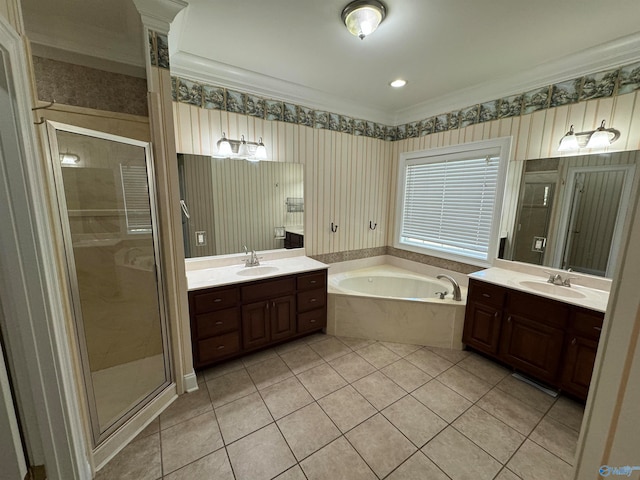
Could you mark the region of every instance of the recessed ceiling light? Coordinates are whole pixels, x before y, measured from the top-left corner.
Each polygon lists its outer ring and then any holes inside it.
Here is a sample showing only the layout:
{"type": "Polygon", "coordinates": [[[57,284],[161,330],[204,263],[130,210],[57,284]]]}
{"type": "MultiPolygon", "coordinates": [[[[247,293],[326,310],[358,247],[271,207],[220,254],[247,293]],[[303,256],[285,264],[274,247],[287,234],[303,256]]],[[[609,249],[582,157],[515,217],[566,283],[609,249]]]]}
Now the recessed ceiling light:
{"type": "Polygon", "coordinates": [[[405,86],[407,83],[407,81],[402,79],[398,79],[391,82],[390,85],[391,86],[395,88],[399,88],[405,86]]]}

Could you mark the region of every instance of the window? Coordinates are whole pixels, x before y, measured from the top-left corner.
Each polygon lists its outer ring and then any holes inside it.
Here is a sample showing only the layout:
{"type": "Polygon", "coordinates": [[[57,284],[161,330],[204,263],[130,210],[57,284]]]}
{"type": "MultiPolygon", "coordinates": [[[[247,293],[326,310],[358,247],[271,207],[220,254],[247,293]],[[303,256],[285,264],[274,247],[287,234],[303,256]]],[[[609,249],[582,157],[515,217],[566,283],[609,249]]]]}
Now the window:
{"type": "Polygon", "coordinates": [[[401,155],[398,190],[398,227],[396,231],[396,247],[483,266],[488,265],[497,254],[500,217],[510,142],[510,137],[401,155]]]}
{"type": "Polygon", "coordinates": [[[120,165],[121,180],[124,194],[124,198],[127,230],[129,234],[151,233],[152,231],[148,183],[146,166],[130,166],[120,165]]]}

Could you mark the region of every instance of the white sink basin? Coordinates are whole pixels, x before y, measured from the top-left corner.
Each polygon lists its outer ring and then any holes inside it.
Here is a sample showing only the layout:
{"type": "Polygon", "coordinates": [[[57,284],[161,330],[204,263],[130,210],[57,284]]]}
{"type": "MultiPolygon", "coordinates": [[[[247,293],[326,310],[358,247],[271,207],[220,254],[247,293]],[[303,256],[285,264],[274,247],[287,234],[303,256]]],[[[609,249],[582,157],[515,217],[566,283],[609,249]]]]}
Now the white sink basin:
{"type": "Polygon", "coordinates": [[[518,284],[523,287],[529,289],[542,293],[553,295],[566,298],[585,298],[586,296],[581,292],[570,287],[560,286],[541,281],[524,280],[526,281],[519,281],[518,284]]]}
{"type": "Polygon", "coordinates": [[[254,267],[246,267],[236,272],[237,275],[247,277],[254,277],[266,275],[278,272],[280,268],[273,266],[258,266],[254,267]]]}

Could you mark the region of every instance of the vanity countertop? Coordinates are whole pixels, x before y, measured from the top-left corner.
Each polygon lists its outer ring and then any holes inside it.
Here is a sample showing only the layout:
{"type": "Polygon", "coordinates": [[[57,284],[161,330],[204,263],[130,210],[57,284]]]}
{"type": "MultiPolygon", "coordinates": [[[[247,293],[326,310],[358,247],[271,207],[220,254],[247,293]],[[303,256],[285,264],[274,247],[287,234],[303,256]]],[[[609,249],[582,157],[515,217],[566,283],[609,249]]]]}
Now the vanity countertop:
{"type": "MultiPolygon", "coordinates": [[[[590,279],[593,284],[592,277],[582,275],[559,270],[551,269],[554,274],[558,273],[565,277],[575,278],[571,281],[571,287],[556,285],[547,282],[549,275],[535,271],[527,272],[498,267],[493,267],[467,275],[471,278],[490,283],[574,305],[602,312],[606,311],[609,295],[609,290],[583,285],[588,284],[590,279]]],[[[606,288],[606,279],[602,280],[597,286],[606,288]]]]}
{"type": "Polygon", "coordinates": [[[187,270],[188,291],[242,283],[317,270],[326,269],[328,265],[302,255],[283,258],[276,258],[261,260],[259,266],[251,267],[246,267],[244,263],[244,257],[239,256],[234,264],[205,268],[192,268],[187,270]]]}

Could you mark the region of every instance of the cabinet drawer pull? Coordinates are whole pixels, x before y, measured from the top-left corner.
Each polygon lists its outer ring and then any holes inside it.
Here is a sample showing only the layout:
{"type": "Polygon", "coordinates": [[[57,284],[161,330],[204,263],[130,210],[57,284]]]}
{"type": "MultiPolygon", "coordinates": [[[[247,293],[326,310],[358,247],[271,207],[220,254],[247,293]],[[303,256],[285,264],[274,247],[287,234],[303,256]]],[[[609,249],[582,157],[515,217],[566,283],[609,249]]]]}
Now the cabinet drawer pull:
{"type": "Polygon", "coordinates": [[[312,319],[311,321],[310,319],[310,323],[315,323],[316,321],[316,319],[312,319]]]}
{"type": "Polygon", "coordinates": [[[215,322],[215,325],[222,325],[223,323],[222,321],[219,321],[215,322]]]}
{"type": "Polygon", "coordinates": [[[216,349],[221,350],[225,348],[225,346],[223,345],[221,345],[216,347],[218,348],[216,349]]]}
{"type": "Polygon", "coordinates": [[[270,309],[269,308],[269,302],[266,302],[265,307],[266,310],[270,309]]]}
{"type": "Polygon", "coordinates": [[[497,311],[494,313],[494,316],[496,319],[499,318],[500,313],[497,311]]]}
{"type": "Polygon", "coordinates": [[[512,319],[512,317],[510,316],[508,316],[507,321],[507,323],[511,323],[512,319]]]}
{"type": "Polygon", "coordinates": [[[599,332],[603,331],[602,330],[602,327],[593,327],[594,329],[595,330],[599,332]]]}
{"type": "Polygon", "coordinates": [[[312,280],[308,283],[312,284],[316,284],[318,282],[316,280],[312,280]]]}
{"type": "Polygon", "coordinates": [[[486,293],[483,293],[482,296],[486,298],[491,298],[491,295],[486,293]]]}
{"type": "Polygon", "coordinates": [[[311,303],[315,302],[318,300],[315,298],[313,298],[308,301],[311,303]]]}
{"type": "Polygon", "coordinates": [[[576,345],[577,341],[576,337],[575,339],[574,337],[571,342],[571,345],[576,345]]]}
{"type": "Polygon", "coordinates": [[[218,303],[223,301],[222,300],[221,298],[216,298],[215,300],[214,298],[214,303],[218,303]]]}
{"type": "Polygon", "coordinates": [[[276,308],[276,304],[274,300],[272,303],[272,307],[275,309],[276,308]]]}

